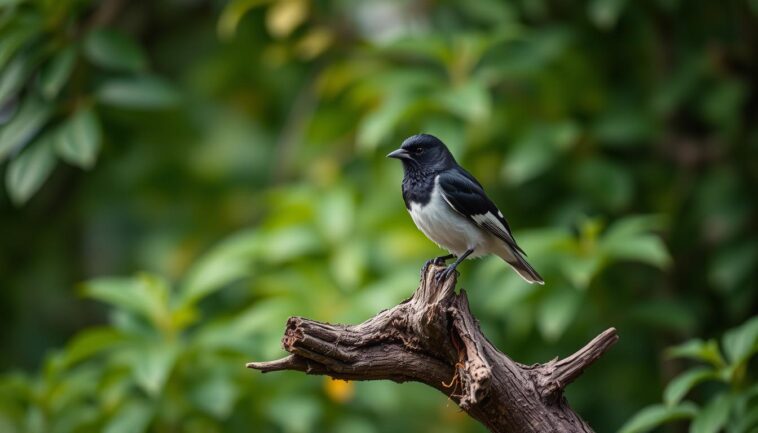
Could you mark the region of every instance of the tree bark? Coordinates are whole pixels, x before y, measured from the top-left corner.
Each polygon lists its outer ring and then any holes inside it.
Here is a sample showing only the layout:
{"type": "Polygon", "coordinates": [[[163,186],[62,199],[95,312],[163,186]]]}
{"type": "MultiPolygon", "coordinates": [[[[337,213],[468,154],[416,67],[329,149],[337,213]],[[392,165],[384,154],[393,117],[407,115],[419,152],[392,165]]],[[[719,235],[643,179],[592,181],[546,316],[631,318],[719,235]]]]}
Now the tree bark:
{"type": "Polygon", "coordinates": [[[591,432],[591,428],[571,409],[563,396],[563,389],[581,374],[585,368],[605,353],[619,339],[615,329],[610,327],[578,351],[565,359],[527,366],[514,361],[494,347],[481,332],[476,319],[472,316],[465,291],[455,294],[456,275],[440,283],[433,277],[444,268],[427,262],[422,272],[421,284],[412,297],[358,325],[333,325],[293,316],[287,322],[283,345],[289,356],[275,361],[247,363],[247,367],[264,372],[294,370],[348,380],[369,380],[418,381],[438,389],[490,430],[499,433],[591,432]]]}

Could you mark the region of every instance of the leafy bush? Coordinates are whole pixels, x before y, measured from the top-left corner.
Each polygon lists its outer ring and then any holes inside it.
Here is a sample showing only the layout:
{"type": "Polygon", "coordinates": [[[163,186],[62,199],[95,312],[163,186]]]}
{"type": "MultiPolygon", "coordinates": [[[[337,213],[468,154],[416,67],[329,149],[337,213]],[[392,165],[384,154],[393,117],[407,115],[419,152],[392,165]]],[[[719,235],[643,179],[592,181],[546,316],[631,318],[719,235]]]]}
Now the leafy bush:
{"type": "Polygon", "coordinates": [[[664,404],[649,406],[643,409],[623,426],[619,433],[640,433],[648,431],[659,425],[680,419],[691,420],[689,431],[693,433],[712,433],[723,431],[730,433],[745,433],[753,431],[758,428],[758,385],[751,383],[752,378],[748,375],[748,366],[752,357],[758,352],[758,317],[754,317],[743,325],[726,333],[721,340],[721,349],[715,340],[692,340],[668,350],[668,356],[692,359],[707,364],[686,370],[670,382],[663,393],[664,404]],[[717,384],[701,408],[691,401],[683,400],[698,384],[712,382],[717,384]]]}
{"type": "Polygon", "coordinates": [[[96,15],[87,21],[80,18],[91,1],[36,1],[13,1],[3,7],[3,18],[0,22],[0,108],[0,162],[11,158],[6,174],[6,184],[10,198],[17,204],[23,204],[40,188],[52,171],[58,159],[85,169],[92,169],[102,144],[102,129],[98,108],[111,106],[138,109],[163,108],[175,104],[178,96],[169,83],[149,73],[146,55],[140,46],[123,32],[103,26],[96,15]]]}

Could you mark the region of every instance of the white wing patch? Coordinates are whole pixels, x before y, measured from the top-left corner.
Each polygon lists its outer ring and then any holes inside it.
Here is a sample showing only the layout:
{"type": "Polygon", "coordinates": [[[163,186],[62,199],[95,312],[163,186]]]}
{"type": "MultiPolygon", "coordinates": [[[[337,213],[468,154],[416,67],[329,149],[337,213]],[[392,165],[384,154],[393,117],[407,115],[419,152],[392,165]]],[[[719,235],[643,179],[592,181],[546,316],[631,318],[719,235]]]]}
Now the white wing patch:
{"type": "Polygon", "coordinates": [[[472,215],[471,217],[478,225],[486,227],[490,227],[494,228],[496,232],[501,232],[507,235],[508,232],[501,222],[490,212],[488,212],[485,214],[472,215]]]}

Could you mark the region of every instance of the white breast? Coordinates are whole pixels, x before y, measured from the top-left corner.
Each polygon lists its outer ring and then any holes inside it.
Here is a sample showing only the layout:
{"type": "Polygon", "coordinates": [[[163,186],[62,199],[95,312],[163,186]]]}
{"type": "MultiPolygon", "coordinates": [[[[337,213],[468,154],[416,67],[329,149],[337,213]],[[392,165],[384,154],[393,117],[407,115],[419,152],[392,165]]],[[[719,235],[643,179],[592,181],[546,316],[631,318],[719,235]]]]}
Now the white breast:
{"type": "Polygon", "coordinates": [[[409,211],[416,226],[432,241],[456,255],[460,255],[470,248],[476,249],[471,257],[476,257],[490,252],[491,236],[483,231],[472,222],[452,208],[444,199],[441,194],[437,178],[428,204],[422,206],[420,203],[411,202],[409,211]]]}

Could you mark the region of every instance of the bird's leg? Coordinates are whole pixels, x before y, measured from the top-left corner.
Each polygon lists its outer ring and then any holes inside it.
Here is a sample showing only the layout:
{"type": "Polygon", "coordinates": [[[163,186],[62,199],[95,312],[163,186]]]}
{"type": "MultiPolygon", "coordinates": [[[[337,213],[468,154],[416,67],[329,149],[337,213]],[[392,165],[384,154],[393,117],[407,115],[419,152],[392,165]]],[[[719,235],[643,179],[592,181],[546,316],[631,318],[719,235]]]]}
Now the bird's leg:
{"type": "Polygon", "coordinates": [[[444,270],[436,274],[435,277],[436,281],[438,282],[447,280],[456,270],[457,266],[471,254],[474,252],[474,248],[469,249],[457,258],[457,259],[453,264],[449,266],[444,270]]]}
{"type": "Polygon", "coordinates": [[[441,256],[434,258],[432,263],[436,265],[444,265],[446,261],[455,257],[454,254],[449,254],[447,255],[441,256]]]}

